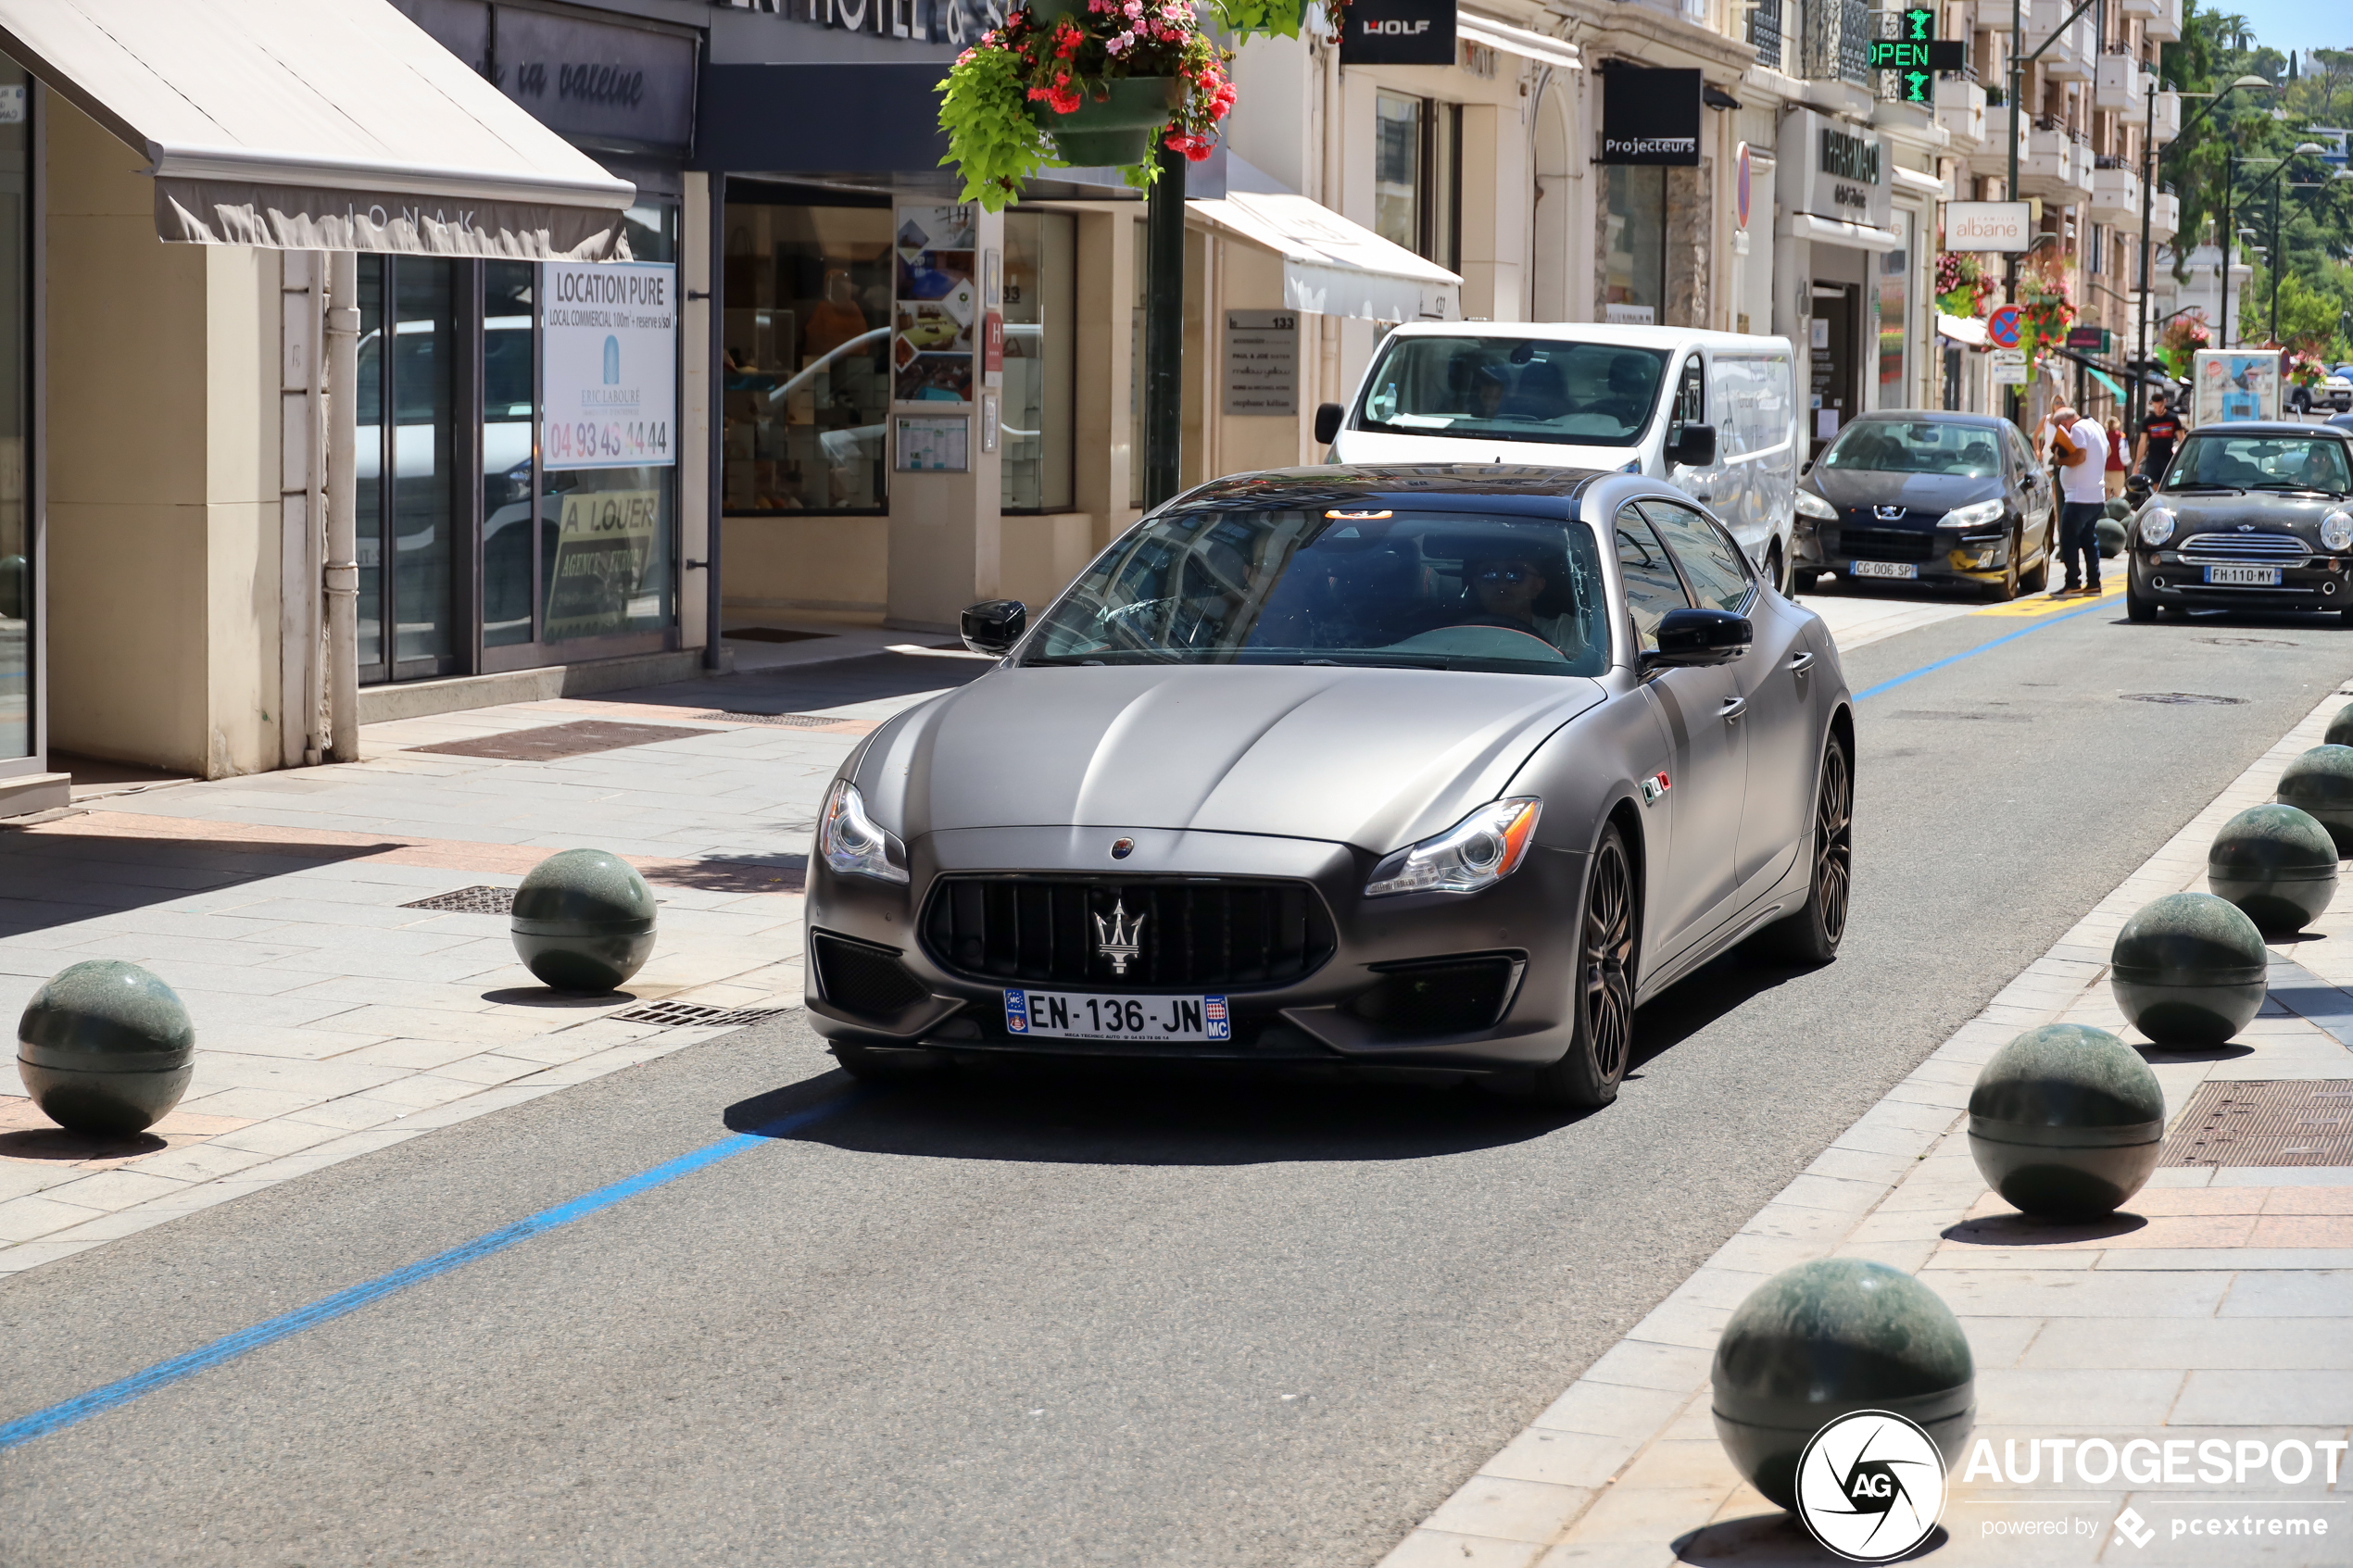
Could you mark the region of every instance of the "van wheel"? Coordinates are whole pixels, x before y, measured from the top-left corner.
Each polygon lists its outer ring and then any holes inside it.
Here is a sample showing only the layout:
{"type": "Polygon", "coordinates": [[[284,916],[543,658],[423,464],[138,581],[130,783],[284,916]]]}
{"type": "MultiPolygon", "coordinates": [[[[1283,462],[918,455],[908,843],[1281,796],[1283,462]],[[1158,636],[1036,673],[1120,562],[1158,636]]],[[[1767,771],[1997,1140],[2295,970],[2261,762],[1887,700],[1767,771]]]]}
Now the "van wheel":
{"type": "Polygon", "coordinates": [[[1769,548],[1766,563],[1766,574],[1774,591],[1786,596],[1792,590],[1791,577],[1780,544],[1777,539],[1769,548]]]}
{"type": "Polygon", "coordinates": [[[1813,592],[1817,588],[1820,574],[1818,571],[1806,569],[1793,569],[1791,572],[1791,584],[1787,596],[1793,596],[1798,594],[1813,592]]]}

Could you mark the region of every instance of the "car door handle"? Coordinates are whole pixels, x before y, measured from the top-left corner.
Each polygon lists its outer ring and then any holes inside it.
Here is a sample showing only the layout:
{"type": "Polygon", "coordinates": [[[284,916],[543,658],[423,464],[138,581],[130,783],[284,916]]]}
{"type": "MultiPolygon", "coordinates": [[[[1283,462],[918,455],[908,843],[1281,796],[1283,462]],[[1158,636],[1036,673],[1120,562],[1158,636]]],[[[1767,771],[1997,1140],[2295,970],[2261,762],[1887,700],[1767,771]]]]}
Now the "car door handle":
{"type": "Polygon", "coordinates": [[[1719,709],[1719,715],[1729,722],[1735,721],[1741,717],[1748,705],[1746,697],[1735,696],[1727,699],[1719,709]]]}
{"type": "Polygon", "coordinates": [[[1801,677],[1810,672],[1810,669],[1816,659],[1816,655],[1809,651],[1799,651],[1792,656],[1787,667],[1792,672],[1801,677]]]}

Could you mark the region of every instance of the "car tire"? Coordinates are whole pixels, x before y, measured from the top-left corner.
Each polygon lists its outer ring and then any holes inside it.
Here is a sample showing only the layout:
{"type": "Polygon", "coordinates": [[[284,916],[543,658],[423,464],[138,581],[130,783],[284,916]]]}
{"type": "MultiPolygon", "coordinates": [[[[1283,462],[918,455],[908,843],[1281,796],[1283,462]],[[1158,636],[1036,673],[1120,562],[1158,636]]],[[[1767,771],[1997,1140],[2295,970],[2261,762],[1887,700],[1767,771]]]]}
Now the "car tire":
{"type": "Polygon", "coordinates": [[[1988,591],[1994,602],[2002,603],[2016,599],[2021,591],[2022,582],[2020,568],[2020,557],[2023,547],[2022,535],[2014,533],[2010,542],[2007,562],[2003,579],[1991,586],[1988,591]]]}
{"type": "Polygon", "coordinates": [[[1606,829],[1589,860],[1584,898],[1579,913],[1578,957],[1571,985],[1572,1039],[1562,1059],[1534,1073],[1532,1096],[1542,1103],[1578,1109],[1597,1109],[1613,1103],[1631,1060],[1636,960],[1639,949],[1640,909],[1631,859],[1619,829],[1614,823],[1606,829]]]}
{"type": "Polygon", "coordinates": [[[2156,602],[2142,596],[2137,590],[2137,585],[2128,568],[2126,585],[2126,608],[2128,619],[2134,623],[2145,624],[2157,621],[2159,608],[2156,602]]]}
{"type": "Polygon", "coordinates": [[[2047,545],[2031,570],[2022,574],[2020,581],[2021,589],[2028,594],[2040,594],[2047,588],[2049,577],[2050,557],[2047,545]]]}
{"type": "Polygon", "coordinates": [[[1818,571],[1801,568],[1792,569],[1790,575],[1791,585],[1788,593],[1790,597],[1801,593],[1811,593],[1817,588],[1821,574],[1818,571]]]}
{"type": "Polygon", "coordinates": [[[1834,960],[1843,939],[1851,897],[1853,789],[1851,761],[1843,740],[1834,734],[1824,749],[1811,842],[1812,863],[1806,904],[1795,913],[1768,926],[1751,941],[1752,949],[1766,956],[1816,965],[1834,960]]]}
{"type": "Polygon", "coordinates": [[[906,1049],[880,1048],[836,1040],[829,1047],[840,1068],[861,1083],[879,1085],[907,1084],[937,1075],[950,1065],[949,1058],[937,1051],[913,1048],[906,1049]]]}
{"type": "Polygon", "coordinates": [[[1777,539],[1769,547],[1765,565],[1766,574],[1775,592],[1786,596],[1792,592],[1791,578],[1780,543],[1777,539]]]}

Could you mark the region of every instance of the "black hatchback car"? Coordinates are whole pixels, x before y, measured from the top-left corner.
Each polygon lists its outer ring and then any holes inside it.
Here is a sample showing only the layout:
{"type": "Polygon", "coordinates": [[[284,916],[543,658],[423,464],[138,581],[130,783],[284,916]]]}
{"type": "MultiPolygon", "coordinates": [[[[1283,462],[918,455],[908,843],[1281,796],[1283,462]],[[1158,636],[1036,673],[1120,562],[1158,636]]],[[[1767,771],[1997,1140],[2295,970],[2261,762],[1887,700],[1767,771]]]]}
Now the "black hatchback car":
{"type": "Polygon", "coordinates": [[[2013,423],[1998,417],[1909,410],[1867,414],[1849,423],[1800,481],[1796,501],[1793,587],[1810,589],[1825,569],[1853,578],[1968,584],[2005,600],[2046,583],[2056,523],[2051,481],[2013,423]]]}
{"type": "Polygon", "coordinates": [[[2135,621],[2153,621],[2161,608],[2335,610],[2353,620],[2353,431],[2307,423],[2244,421],[2205,427],[2189,433],[2154,493],[2138,475],[2127,484],[2136,508],[2129,525],[2128,615],[2135,621]]]}

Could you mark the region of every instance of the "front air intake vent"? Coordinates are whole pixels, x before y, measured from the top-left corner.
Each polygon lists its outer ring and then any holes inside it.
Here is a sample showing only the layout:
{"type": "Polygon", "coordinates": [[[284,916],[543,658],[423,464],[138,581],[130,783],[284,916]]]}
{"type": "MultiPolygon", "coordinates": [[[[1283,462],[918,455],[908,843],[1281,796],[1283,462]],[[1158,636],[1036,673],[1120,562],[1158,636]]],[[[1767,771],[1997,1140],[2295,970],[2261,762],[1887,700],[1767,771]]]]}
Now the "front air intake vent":
{"type": "Polygon", "coordinates": [[[857,942],[824,933],[816,933],[811,943],[823,998],[846,1011],[882,1016],[892,1014],[925,999],[931,993],[901,962],[894,950],[857,942]]]}

